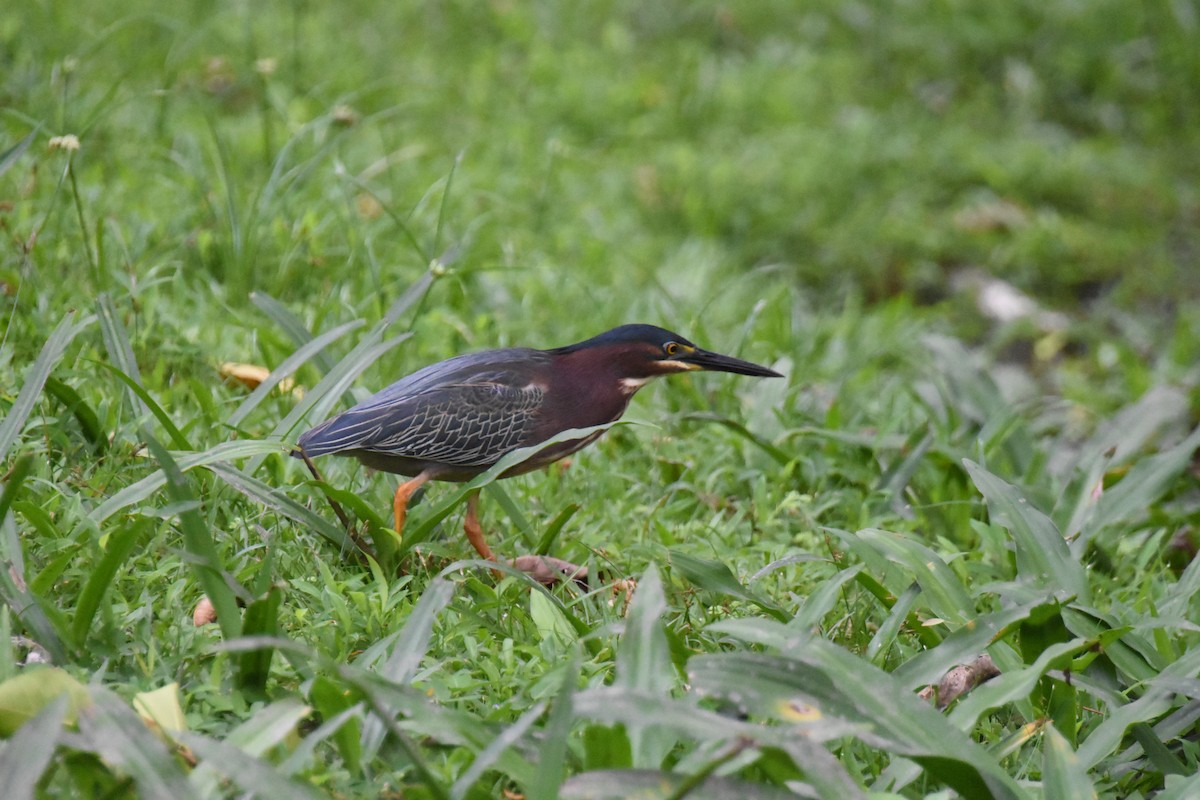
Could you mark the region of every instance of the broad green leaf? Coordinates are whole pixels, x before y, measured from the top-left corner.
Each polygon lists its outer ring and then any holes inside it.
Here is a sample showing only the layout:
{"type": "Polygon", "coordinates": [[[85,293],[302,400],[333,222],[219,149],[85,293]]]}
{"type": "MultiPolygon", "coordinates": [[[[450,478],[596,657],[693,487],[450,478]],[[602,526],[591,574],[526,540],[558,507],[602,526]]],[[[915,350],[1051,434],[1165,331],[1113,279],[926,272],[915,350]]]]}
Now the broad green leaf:
{"type": "Polygon", "coordinates": [[[969,797],[1017,798],[1024,795],[992,756],[951,725],[937,711],[893,680],[891,676],[842,648],[819,639],[806,638],[791,645],[783,656],[754,653],[726,653],[696,656],[689,663],[689,682],[700,691],[724,694],[741,686],[743,695],[756,692],[760,702],[774,701],[781,708],[792,705],[800,716],[841,719],[864,728],[854,734],[868,743],[908,757],[922,765],[930,776],[969,797]]]}
{"type": "MultiPolygon", "coordinates": [[[[867,735],[870,729],[866,724],[850,723],[833,716],[785,709],[778,716],[787,726],[764,726],[699,707],[694,701],[684,698],[678,699],[613,686],[592,688],[576,693],[574,703],[576,715],[599,723],[628,725],[634,721],[652,719],[659,725],[674,732],[680,737],[703,741],[727,741],[743,738],[775,747],[799,735],[817,742],[837,740],[849,735],[867,735]]],[[[729,692],[737,693],[736,687],[754,679],[753,675],[739,676],[713,672],[691,673],[693,678],[699,674],[703,684],[703,693],[728,699],[729,692]]],[[[794,692],[785,699],[790,702],[794,697],[794,692]]]]}
{"type": "Polygon", "coordinates": [[[1031,506],[1016,488],[969,460],[964,459],[964,465],[976,486],[985,497],[992,520],[1012,533],[1016,549],[1018,576],[1047,591],[1063,591],[1086,604],[1090,602],[1090,589],[1084,568],[1072,555],[1071,550],[1048,516],[1031,506]]]}
{"type": "Polygon", "coordinates": [[[1097,795],[1087,770],[1062,734],[1051,724],[1043,727],[1043,788],[1046,797],[1058,800],[1095,800],[1097,795]]]}
{"type": "Polygon", "coordinates": [[[688,700],[667,698],[614,686],[589,689],[575,694],[573,702],[577,716],[604,724],[629,726],[632,721],[652,719],[681,738],[714,743],[753,743],[761,747],[773,747],[786,751],[809,780],[823,789],[827,797],[859,797],[862,793],[844,769],[820,743],[866,733],[868,726],[848,724],[839,719],[810,714],[788,713],[785,725],[766,726],[743,721],[733,716],[720,714],[698,707],[688,700]]]}
{"type": "MultiPolygon", "coordinates": [[[[666,612],[667,606],[657,568],[652,562],[647,568],[638,583],[627,614],[624,633],[619,643],[616,657],[614,685],[653,695],[668,696],[677,682],[666,635],[660,618],[666,612]]],[[[654,724],[652,717],[641,720],[629,720],[626,725],[631,740],[634,768],[658,768],[677,741],[674,737],[654,724]]]]}
{"type": "MultiPolygon", "coordinates": [[[[734,778],[707,775],[694,783],[689,775],[656,770],[640,769],[621,770],[610,769],[586,772],[573,776],[564,783],[558,796],[564,800],[669,800],[684,796],[679,792],[686,789],[687,800],[730,800],[735,797],[744,800],[795,800],[797,794],[786,789],[734,778]]],[[[839,795],[847,800],[856,795],[839,795]]]]}
{"type": "Polygon", "coordinates": [[[540,639],[554,639],[564,645],[572,644],[578,637],[575,630],[557,603],[543,591],[532,587],[529,592],[530,598],[530,616],[540,639]]]}
{"type": "Polygon", "coordinates": [[[89,704],[87,688],[67,672],[57,667],[33,667],[0,684],[0,737],[10,736],[59,698],[66,695],[68,704],[64,713],[64,720],[69,723],[74,722],[80,710],[89,704]]]}
{"type": "MultiPolygon", "coordinates": [[[[1099,425],[1097,430],[1083,447],[1075,467],[1082,476],[1072,483],[1077,487],[1077,498],[1069,517],[1060,528],[1070,539],[1075,540],[1087,524],[1096,507],[1095,491],[1107,469],[1127,463],[1130,458],[1144,449],[1159,431],[1186,417],[1188,406],[1186,394],[1176,387],[1160,386],[1147,391],[1142,397],[1099,425]]],[[[1062,521],[1062,515],[1056,513],[1056,517],[1062,521]]]]}
{"type": "Polygon", "coordinates": [[[45,383],[45,391],[56,399],[76,418],[84,436],[98,454],[106,452],[109,446],[108,439],[95,411],[72,386],[52,376],[48,376],[45,383]]]}
{"type": "Polygon", "coordinates": [[[923,651],[898,667],[891,675],[892,679],[907,690],[912,691],[929,684],[936,684],[947,671],[960,664],[966,663],[984,651],[994,642],[1012,633],[1034,610],[1043,606],[1043,602],[1034,602],[983,615],[968,621],[956,629],[937,646],[923,651]]]}
{"type": "Polygon", "coordinates": [[[110,690],[93,685],[89,690],[91,704],[79,711],[79,727],[81,738],[87,749],[97,754],[108,764],[116,767],[131,777],[136,785],[138,796],[155,800],[189,800],[198,796],[189,783],[179,763],[168,748],[127,704],[110,690]]]}
{"type": "MultiPolygon", "coordinates": [[[[290,777],[272,766],[270,762],[235,745],[229,740],[221,741],[193,733],[185,732],[177,735],[178,741],[200,758],[200,764],[191,776],[193,784],[207,784],[215,773],[256,797],[277,800],[311,799],[316,800],[328,797],[306,782],[290,777]]],[[[204,792],[205,797],[221,797],[214,784],[213,790],[204,792]]]]}
{"type": "MultiPolygon", "coordinates": [[[[271,637],[280,635],[278,616],[283,594],[278,586],[271,586],[263,595],[248,603],[243,614],[243,635],[252,637],[259,636],[271,637]]],[[[239,680],[242,687],[252,697],[265,697],[271,662],[274,652],[272,648],[263,648],[242,653],[238,661],[239,680]]]]}
{"type": "Polygon", "coordinates": [[[906,535],[875,529],[866,529],[858,532],[858,536],[869,543],[890,560],[902,566],[921,587],[929,606],[938,617],[959,624],[964,623],[974,615],[975,604],[967,590],[938,554],[928,547],[906,535]]]}
{"type": "Polygon", "coordinates": [[[1118,748],[1128,728],[1137,723],[1155,721],[1173,707],[1178,678],[1196,678],[1200,670],[1200,648],[1189,651],[1150,680],[1143,693],[1138,699],[1115,708],[1110,708],[1103,721],[1091,731],[1077,750],[1078,756],[1085,769],[1089,770],[1118,748]]]}
{"type": "Polygon", "coordinates": [[[68,697],[60,696],[49,703],[34,717],[21,726],[11,737],[8,742],[0,746],[0,796],[8,800],[33,800],[38,783],[56,751],[69,703],[68,697]]]}
{"type": "Polygon", "coordinates": [[[1171,449],[1136,462],[1121,481],[1103,494],[1097,503],[1095,511],[1070,547],[1075,554],[1083,553],[1088,543],[1104,529],[1144,517],[1189,465],[1200,445],[1200,427],[1197,427],[1186,439],[1171,449]]]}
{"type": "Polygon", "coordinates": [[[158,689],[136,693],[132,703],[133,707],[141,717],[161,730],[171,734],[188,729],[186,718],[180,700],[178,683],[170,683],[158,689]]]}
{"type": "Polygon", "coordinates": [[[746,588],[734,575],[728,566],[722,562],[702,559],[673,548],[669,553],[669,562],[672,568],[677,570],[692,583],[702,589],[730,596],[751,603],[781,622],[787,622],[791,619],[790,615],[775,603],[746,588]]]}
{"type": "Polygon", "coordinates": [[[1171,775],[1166,776],[1164,789],[1153,796],[1155,800],[1193,800],[1200,795],[1200,772],[1186,777],[1171,775]]]}
{"type": "Polygon", "coordinates": [[[844,594],[844,585],[848,582],[854,580],[866,565],[859,564],[839,572],[819,584],[815,591],[807,596],[789,625],[792,630],[807,631],[818,625],[833,609],[844,594]]]}

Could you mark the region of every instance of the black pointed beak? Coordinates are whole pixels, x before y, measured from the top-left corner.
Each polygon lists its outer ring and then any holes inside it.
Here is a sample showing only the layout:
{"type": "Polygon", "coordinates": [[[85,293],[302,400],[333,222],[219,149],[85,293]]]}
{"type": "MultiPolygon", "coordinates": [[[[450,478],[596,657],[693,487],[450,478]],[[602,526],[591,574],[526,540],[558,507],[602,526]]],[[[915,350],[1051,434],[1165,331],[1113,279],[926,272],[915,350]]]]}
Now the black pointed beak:
{"type": "Polygon", "coordinates": [[[719,371],[759,377],[783,377],[780,373],[763,366],[733,357],[700,349],[695,350],[682,357],[677,357],[678,361],[691,365],[696,369],[710,371],[719,371]]]}

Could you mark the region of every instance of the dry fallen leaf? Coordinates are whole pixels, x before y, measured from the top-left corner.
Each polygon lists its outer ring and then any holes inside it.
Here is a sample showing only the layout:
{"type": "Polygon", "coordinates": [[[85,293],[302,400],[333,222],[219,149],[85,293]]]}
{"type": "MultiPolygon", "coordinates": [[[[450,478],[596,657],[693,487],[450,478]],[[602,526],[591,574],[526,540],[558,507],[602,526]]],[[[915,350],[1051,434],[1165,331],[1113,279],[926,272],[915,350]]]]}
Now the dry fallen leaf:
{"type": "MultiPolygon", "coordinates": [[[[252,390],[256,388],[270,376],[270,370],[263,366],[234,362],[224,362],[219,365],[218,370],[221,375],[228,380],[235,381],[252,390]]],[[[293,393],[296,389],[294,381],[290,378],[285,378],[279,382],[278,388],[281,393],[293,393]]]]}

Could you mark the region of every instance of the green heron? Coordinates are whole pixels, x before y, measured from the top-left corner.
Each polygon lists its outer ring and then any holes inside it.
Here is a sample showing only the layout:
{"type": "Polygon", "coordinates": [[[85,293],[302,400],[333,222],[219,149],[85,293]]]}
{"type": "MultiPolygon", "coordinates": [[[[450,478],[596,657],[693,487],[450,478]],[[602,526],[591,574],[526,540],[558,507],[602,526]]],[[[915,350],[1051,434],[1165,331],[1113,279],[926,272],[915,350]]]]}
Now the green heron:
{"type": "MultiPolygon", "coordinates": [[[[410,497],[429,480],[465,482],[486,471],[510,452],[542,443],[567,430],[597,426],[619,420],[636,391],[657,376],[697,370],[721,371],[752,376],[781,377],[776,371],[736,358],[704,350],[677,334],[648,324],[623,325],[580,343],[554,349],[505,348],[458,356],[426,367],[402,379],[354,407],[301,435],[295,457],[330,455],[352,456],[369,467],[411,478],[396,489],[393,507],[397,533],[402,531],[410,497]]],[[[589,445],[603,432],[551,444],[501,475],[508,478],[544,467],[589,445]]],[[[578,576],[583,570],[562,560],[527,556],[511,563],[550,584],[566,574],[578,576]]],[[[469,541],[483,559],[495,560],[478,523],[478,491],[469,494],[464,526],[469,541]]]]}

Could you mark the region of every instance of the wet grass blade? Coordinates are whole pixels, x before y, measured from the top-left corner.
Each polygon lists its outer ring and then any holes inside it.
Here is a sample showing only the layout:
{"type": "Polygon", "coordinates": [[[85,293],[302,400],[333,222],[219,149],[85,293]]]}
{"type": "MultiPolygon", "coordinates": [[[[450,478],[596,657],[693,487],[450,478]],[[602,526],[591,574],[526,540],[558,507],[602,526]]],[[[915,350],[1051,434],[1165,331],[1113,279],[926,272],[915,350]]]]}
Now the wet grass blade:
{"type": "Polygon", "coordinates": [[[21,389],[16,399],[0,424],[0,463],[4,460],[20,434],[40,395],[44,386],[52,371],[73,339],[95,319],[89,315],[75,322],[76,312],[70,311],[63,318],[47,340],[34,364],[26,371],[21,389]]]}

